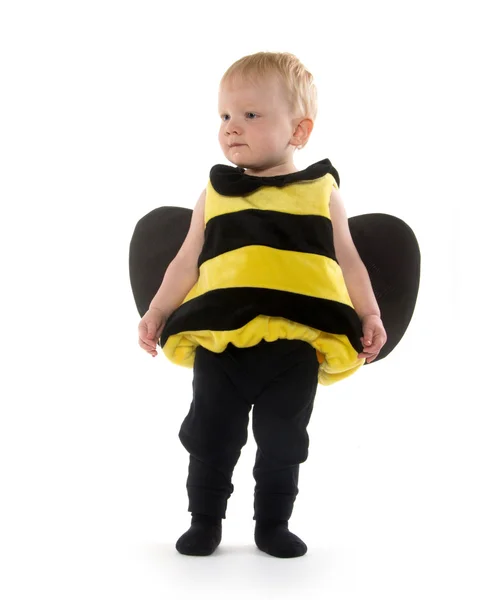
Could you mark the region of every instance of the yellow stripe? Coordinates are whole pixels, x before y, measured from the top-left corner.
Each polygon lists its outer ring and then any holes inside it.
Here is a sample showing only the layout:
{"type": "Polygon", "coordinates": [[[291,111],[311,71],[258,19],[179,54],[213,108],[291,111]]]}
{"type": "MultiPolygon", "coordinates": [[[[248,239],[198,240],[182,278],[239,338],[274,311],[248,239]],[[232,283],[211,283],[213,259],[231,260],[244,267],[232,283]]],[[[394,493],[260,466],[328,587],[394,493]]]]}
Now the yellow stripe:
{"type": "Polygon", "coordinates": [[[198,280],[185,298],[183,303],[215,289],[242,287],[251,287],[281,290],[344,303],[354,308],[347,290],[341,268],[336,261],[321,255],[282,250],[259,245],[254,246],[246,246],[219,255],[201,265],[198,280]]]}
{"type": "Polygon", "coordinates": [[[164,355],[174,363],[186,367],[193,368],[195,359],[196,347],[200,345],[212,352],[220,353],[226,349],[227,344],[232,343],[238,347],[251,347],[257,344],[263,339],[270,342],[280,339],[296,339],[306,341],[315,348],[319,365],[318,380],[321,385],[330,385],[347,377],[354,373],[365,363],[365,359],[358,359],[356,352],[345,335],[325,333],[295,322],[276,317],[269,317],[260,315],[239,329],[230,331],[218,331],[204,330],[186,331],[169,337],[163,348],[164,355]]]}
{"type": "Polygon", "coordinates": [[[251,209],[269,210],[298,215],[317,215],[329,218],[329,204],[332,187],[339,188],[333,176],[329,173],[318,179],[309,181],[302,181],[287,185],[282,188],[262,186],[252,193],[245,196],[223,196],[216,192],[209,180],[207,186],[208,200],[205,205],[205,224],[212,218],[223,214],[251,209]]]}

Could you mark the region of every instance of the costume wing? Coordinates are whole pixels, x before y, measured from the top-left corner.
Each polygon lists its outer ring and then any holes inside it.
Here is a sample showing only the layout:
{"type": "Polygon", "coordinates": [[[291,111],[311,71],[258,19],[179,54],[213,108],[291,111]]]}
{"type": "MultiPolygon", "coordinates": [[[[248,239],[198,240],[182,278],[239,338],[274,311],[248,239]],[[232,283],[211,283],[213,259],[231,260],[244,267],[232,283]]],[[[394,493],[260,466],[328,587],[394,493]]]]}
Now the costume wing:
{"type": "MultiPolygon", "coordinates": [[[[381,311],[381,316],[388,338],[376,359],[371,363],[364,362],[364,366],[375,363],[389,354],[402,338],[412,318],[419,288],[421,259],[419,245],[411,228],[401,219],[388,214],[376,213],[353,216],[348,219],[351,234],[360,256],[368,271],[374,293],[381,311]]],[[[167,206],[154,209],[139,220],[136,226],[130,243],[129,266],[132,291],[140,317],[144,315],[162,282],[165,271],[181,247],[188,232],[193,210],[188,208],[167,206]]]]}

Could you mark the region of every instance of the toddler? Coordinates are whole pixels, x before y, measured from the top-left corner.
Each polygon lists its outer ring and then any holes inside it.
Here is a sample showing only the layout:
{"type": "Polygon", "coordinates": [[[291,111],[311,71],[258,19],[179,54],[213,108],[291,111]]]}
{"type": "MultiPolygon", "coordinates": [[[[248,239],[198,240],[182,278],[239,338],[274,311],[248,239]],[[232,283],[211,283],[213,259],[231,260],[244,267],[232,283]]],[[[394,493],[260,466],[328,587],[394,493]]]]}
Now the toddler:
{"type": "Polygon", "coordinates": [[[275,557],[288,558],[305,555],[308,546],[287,527],[298,491],[299,466],[308,458],[308,428],[318,384],[329,385],[354,373],[366,362],[374,361],[387,338],[368,274],[353,242],[339,188],[339,174],[327,158],[299,171],[294,165],[294,152],[308,144],[317,113],[317,97],[313,77],[293,54],[262,52],[239,59],[225,73],[219,86],[219,142],[226,159],[236,166],[215,165],[194,209],[189,231],[139,326],[139,345],[154,357],[158,343],[171,362],[193,368],[193,399],[178,436],[190,455],[187,488],[192,525],[175,543],[181,554],[210,556],[220,543],[228,499],[233,492],[232,475],[247,437],[250,410],[257,449],[253,473],[256,484],[254,498],[255,542],[259,549],[275,557]]]}

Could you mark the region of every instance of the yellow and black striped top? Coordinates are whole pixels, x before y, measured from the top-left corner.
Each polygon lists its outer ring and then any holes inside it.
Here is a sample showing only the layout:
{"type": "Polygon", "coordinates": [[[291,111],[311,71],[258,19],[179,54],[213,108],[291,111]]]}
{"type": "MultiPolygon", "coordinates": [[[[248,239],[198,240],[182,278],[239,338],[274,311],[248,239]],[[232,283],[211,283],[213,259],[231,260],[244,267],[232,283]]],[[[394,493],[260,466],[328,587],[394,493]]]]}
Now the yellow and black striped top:
{"type": "Polygon", "coordinates": [[[219,165],[212,167],[206,189],[204,246],[198,260],[199,278],[182,303],[169,317],[160,339],[165,356],[175,364],[193,368],[196,347],[200,345],[215,353],[224,351],[228,343],[241,347],[251,347],[263,340],[292,339],[305,340],[315,348],[319,362],[319,384],[329,385],[350,375],[365,363],[356,356],[363,349],[360,340],[362,333],[361,322],[351,302],[341,269],[335,256],[329,206],[331,188],[339,186],[339,175],[327,158],[296,173],[269,177],[247,176],[242,168],[219,165]]]}

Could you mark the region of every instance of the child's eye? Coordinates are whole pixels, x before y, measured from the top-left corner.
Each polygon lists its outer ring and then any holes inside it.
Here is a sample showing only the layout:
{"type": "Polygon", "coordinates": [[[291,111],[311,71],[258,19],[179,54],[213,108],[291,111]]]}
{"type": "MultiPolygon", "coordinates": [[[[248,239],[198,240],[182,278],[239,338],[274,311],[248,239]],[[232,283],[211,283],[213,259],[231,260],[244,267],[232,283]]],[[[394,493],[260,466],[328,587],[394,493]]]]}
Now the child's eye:
{"type": "MultiPolygon", "coordinates": [[[[251,112],[247,112],[246,115],[246,116],[250,117],[250,121],[251,119],[252,121],[251,116],[255,117],[257,116],[256,113],[251,112]]],[[[223,122],[225,120],[224,117],[228,117],[228,115],[226,114],[222,114],[220,117],[223,122]]]]}

